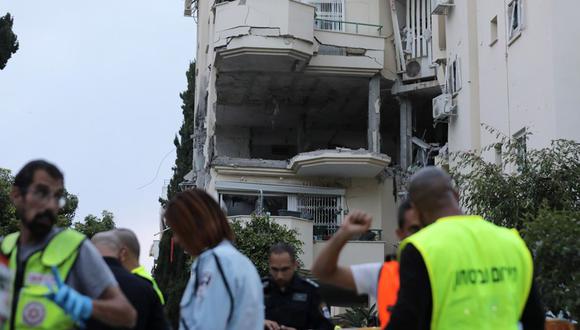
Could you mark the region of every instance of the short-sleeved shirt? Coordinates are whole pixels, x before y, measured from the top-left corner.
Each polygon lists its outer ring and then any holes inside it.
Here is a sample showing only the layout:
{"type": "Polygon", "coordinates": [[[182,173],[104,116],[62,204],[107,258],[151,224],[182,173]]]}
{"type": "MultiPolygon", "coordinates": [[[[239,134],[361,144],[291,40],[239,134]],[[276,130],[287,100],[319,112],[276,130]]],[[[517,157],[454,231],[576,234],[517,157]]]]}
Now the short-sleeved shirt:
{"type": "Polygon", "coordinates": [[[298,329],[316,329],[333,330],[334,326],[325,314],[327,310],[321,300],[318,284],[309,279],[305,279],[295,274],[291,281],[283,291],[270,276],[262,279],[262,283],[264,288],[265,308],[266,319],[277,323],[282,326],[290,327],[298,329]]]}
{"type": "Polygon", "coordinates": [[[368,263],[355,265],[350,266],[356,288],[357,294],[367,294],[372,297],[376,300],[377,296],[378,286],[378,282],[381,269],[383,263],[368,263]]]}
{"type": "Polygon", "coordinates": [[[250,260],[233,247],[229,241],[225,240],[218,245],[203,252],[194,262],[191,269],[191,276],[184,292],[180,307],[181,314],[180,325],[180,330],[209,329],[229,329],[262,330],[264,326],[264,310],[262,284],[256,269],[250,260]]]}
{"type": "MultiPolygon", "coordinates": [[[[94,299],[99,298],[106,288],[113,286],[117,288],[118,284],[114,276],[98,251],[90,241],[86,238],[80,246],[77,258],[66,280],[66,284],[80,293],[94,299]]],[[[19,262],[26,260],[29,256],[38,251],[44,249],[51,239],[63,229],[54,227],[49,233],[41,242],[31,245],[19,245],[19,262]]]]}

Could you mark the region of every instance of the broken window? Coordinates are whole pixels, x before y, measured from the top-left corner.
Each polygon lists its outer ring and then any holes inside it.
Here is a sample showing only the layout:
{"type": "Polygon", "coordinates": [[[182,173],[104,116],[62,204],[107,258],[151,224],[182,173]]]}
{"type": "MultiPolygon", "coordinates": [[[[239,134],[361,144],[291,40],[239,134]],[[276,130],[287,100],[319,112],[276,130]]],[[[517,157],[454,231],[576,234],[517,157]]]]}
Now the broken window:
{"type": "Polygon", "coordinates": [[[508,39],[510,43],[517,38],[521,33],[522,28],[523,30],[523,0],[512,0],[508,5],[508,39]]]}
{"type": "Polygon", "coordinates": [[[227,209],[227,216],[247,215],[256,214],[269,214],[273,216],[279,216],[281,211],[287,210],[288,204],[288,197],[284,195],[261,195],[257,193],[255,194],[221,194],[220,198],[222,205],[227,209]]]}
{"type": "Polygon", "coordinates": [[[446,88],[447,92],[453,96],[457,95],[457,93],[461,90],[462,86],[461,73],[461,65],[459,57],[455,56],[453,59],[449,60],[446,69],[446,88]]]}

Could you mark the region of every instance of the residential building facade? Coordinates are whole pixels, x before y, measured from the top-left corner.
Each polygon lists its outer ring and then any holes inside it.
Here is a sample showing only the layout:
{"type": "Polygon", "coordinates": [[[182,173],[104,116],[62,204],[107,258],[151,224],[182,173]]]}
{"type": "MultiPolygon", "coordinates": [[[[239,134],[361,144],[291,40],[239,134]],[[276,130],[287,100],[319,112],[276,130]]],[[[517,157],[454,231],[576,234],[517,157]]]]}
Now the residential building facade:
{"type": "Polygon", "coordinates": [[[395,252],[396,207],[404,193],[397,171],[428,165],[445,158],[448,151],[476,150],[496,140],[483,126],[493,127],[507,136],[516,137],[527,129],[531,134],[529,147],[544,147],[554,138],[578,139],[580,95],[575,89],[580,85],[580,45],[580,25],[571,23],[580,6],[577,1],[488,0],[484,1],[452,0],[186,0],[186,12],[197,20],[197,61],[194,136],[194,167],[187,180],[213,194],[230,216],[245,219],[251,214],[268,214],[276,221],[298,230],[305,245],[302,259],[307,269],[349,210],[362,209],[373,215],[372,231],[350,242],[339,261],[344,264],[382,261],[385,254],[395,252]]]}

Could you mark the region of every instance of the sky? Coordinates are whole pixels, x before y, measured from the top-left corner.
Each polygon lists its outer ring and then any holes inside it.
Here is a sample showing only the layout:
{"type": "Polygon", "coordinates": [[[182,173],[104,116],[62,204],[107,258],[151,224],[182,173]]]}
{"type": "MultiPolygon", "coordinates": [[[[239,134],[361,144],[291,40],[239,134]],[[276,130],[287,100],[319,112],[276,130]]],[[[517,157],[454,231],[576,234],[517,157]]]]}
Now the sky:
{"type": "Polygon", "coordinates": [[[160,207],[158,201],[165,180],[170,179],[175,158],[173,139],[182,122],[180,92],[187,88],[185,72],[195,55],[196,27],[193,18],[183,16],[183,0],[108,0],[93,2],[73,0],[46,1],[0,0],[0,15],[10,12],[14,17],[14,29],[21,47],[0,73],[0,167],[16,172],[29,160],[41,158],[54,162],[64,173],[66,189],[80,198],[75,221],[82,221],[87,214],[100,215],[103,209],[114,213],[117,226],[131,228],[138,234],[142,249],[141,263],[150,269],[154,262],[147,255],[159,226],[160,207]]]}

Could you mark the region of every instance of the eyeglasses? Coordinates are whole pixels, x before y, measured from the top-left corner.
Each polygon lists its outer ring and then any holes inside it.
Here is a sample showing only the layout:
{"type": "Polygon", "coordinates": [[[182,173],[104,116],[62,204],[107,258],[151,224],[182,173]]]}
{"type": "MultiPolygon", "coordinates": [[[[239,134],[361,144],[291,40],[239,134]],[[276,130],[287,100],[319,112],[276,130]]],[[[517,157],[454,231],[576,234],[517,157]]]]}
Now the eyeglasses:
{"type": "Polygon", "coordinates": [[[30,192],[28,188],[23,190],[24,195],[29,192],[34,200],[43,203],[49,203],[52,199],[56,201],[59,208],[63,208],[66,204],[67,200],[62,191],[57,192],[52,194],[49,187],[45,185],[38,185],[33,188],[30,192]]]}

